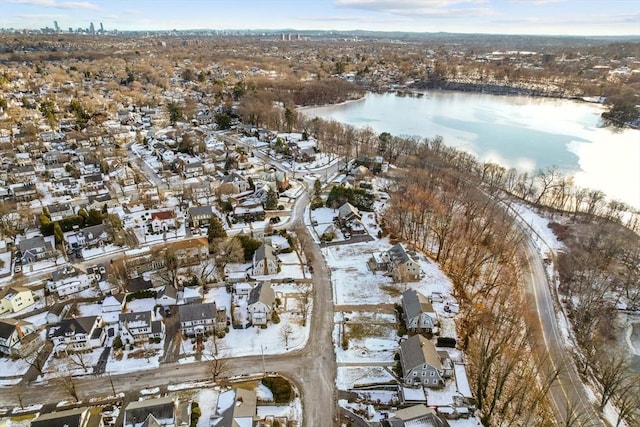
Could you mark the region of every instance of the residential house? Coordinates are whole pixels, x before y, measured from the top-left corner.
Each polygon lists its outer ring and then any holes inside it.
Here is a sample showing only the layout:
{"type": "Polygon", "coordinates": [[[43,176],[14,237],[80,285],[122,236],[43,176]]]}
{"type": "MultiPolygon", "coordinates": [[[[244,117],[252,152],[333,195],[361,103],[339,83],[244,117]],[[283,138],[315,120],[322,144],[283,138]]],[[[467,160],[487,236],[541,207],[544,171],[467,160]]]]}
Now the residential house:
{"type": "Polygon", "coordinates": [[[417,257],[416,252],[410,249],[406,249],[403,245],[398,243],[388,250],[387,253],[389,261],[388,268],[396,282],[416,281],[420,279],[422,272],[420,265],[416,260],[417,257]]]}
{"type": "Polygon", "coordinates": [[[202,238],[185,240],[179,240],[171,243],[166,246],[168,249],[173,250],[176,258],[181,266],[187,266],[196,265],[209,258],[209,245],[206,237],[202,238]]]}
{"type": "Polygon", "coordinates": [[[156,320],[152,311],[140,312],[123,313],[119,314],[119,329],[122,342],[125,344],[137,343],[146,341],[152,338],[163,338],[165,330],[164,323],[160,320],[156,320]]]}
{"type": "Polygon", "coordinates": [[[264,220],[265,216],[265,212],[262,203],[252,200],[241,203],[233,208],[233,218],[238,222],[245,222],[260,221],[264,220]]]}
{"type": "Polygon", "coordinates": [[[0,315],[7,313],[14,313],[26,309],[34,304],[33,292],[27,287],[15,285],[10,285],[0,290],[0,315]]]}
{"type": "Polygon", "coordinates": [[[434,388],[438,388],[444,386],[444,379],[453,375],[453,367],[446,351],[437,352],[435,345],[432,342],[421,335],[414,335],[400,343],[400,359],[403,375],[403,384],[410,386],[421,386],[434,388]]]}
{"type": "Polygon", "coordinates": [[[52,222],[59,221],[66,218],[73,216],[75,213],[73,207],[69,204],[64,204],[54,203],[56,204],[49,205],[45,207],[46,210],[49,214],[52,222]]]}
{"type": "Polygon", "coordinates": [[[215,214],[214,214],[212,206],[208,205],[200,206],[189,207],[188,212],[189,224],[193,227],[197,228],[204,225],[208,226],[209,223],[215,214]]]}
{"type": "Polygon", "coordinates": [[[33,165],[25,165],[23,166],[18,166],[11,168],[10,173],[11,181],[15,183],[23,183],[21,184],[33,183],[36,179],[36,173],[35,169],[33,165]]]}
{"type": "Polygon", "coordinates": [[[0,353],[8,355],[12,357],[24,357],[34,352],[42,346],[42,341],[34,325],[26,321],[18,319],[5,318],[0,320],[0,353]]]}
{"type": "Polygon", "coordinates": [[[177,220],[176,215],[174,211],[160,211],[152,213],[151,217],[151,221],[152,231],[156,233],[163,231],[168,231],[169,229],[173,229],[177,228],[177,220]]]}
{"type": "Polygon", "coordinates": [[[35,199],[38,195],[35,184],[11,184],[9,187],[10,195],[11,193],[16,201],[29,201],[35,199]]]}
{"type": "Polygon", "coordinates": [[[23,264],[26,264],[47,259],[55,255],[55,251],[52,245],[41,236],[20,240],[18,244],[18,248],[22,256],[21,260],[23,264]]]}
{"type": "Polygon", "coordinates": [[[394,416],[384,420],[381,420],[381,427],[410,427],[414,426],[437,427],[449,427],[449,423],[445,419],[441,418],[433,408],[428,408],[424,404],[420,404],[397,410],[394,416]]]}
{"type": "Polygon", "coordinates": [[[46,288],[50,293],[57,293],[59,297],[63,297],[80,292],[90,288],[96,282],[90,276],[76,269],[72,265],[67,265],[53,272],[50,280],[47,281],[46,288]]]}
{"type": "Polygon", "coordinates": [[[186,336],[202,335],[222,330],[227,327],[227,316],[225,307],[217,307],[214,301],[210,303],[194,304],[180,306],[179,313],[179,318],[180,328],[186,336]]]}
{"type": "Polygon", "coordinates": [[[216,414],[211,417],[212,425],[219,427],[236,427],[253,426],[258,420],[256,409],[257,409],[257,395],[255,390],[247,390],[239,388],[235,388],[221,393],[218,398],[216,414]]]}
{"type": "Polygon", "coordinates": [[[66,302],[57,302],[52,305],[46,315],[46,320],[47,324],[51,325],[52,324],[56,324],[60,322],[64,319],[71,307],[71,305],[66,302]]]}
{"type": "Polygon", "coordinates": [[[161,398],[130,402],[125,408],[123,427],[178,427],[177,418],[178,403],[168,396],[161,398]]]}
{"type": "Polygon", "coordinates": [[[35,419],[31,421],[31,427],[99,427],[103,425],[102,418],[102,413],[92,413],[87,406],[73,409],[41,414],[35,419]]]}
{"type": "Polygon", "coordinates": [[[179,303],[186,304],[200,304],[203,302],[202,287],[184,287],[181,294],[178,299],[179,303]]]}
{"type": "Polygon", "coordinates": [[[261,282],[251,290],[248,301],[247,310],[249,314],[252,325],[266,325],[271,316],[272,312],[275,308],[275,293],[268,282],[261,282]]]}
{"type": "Polygon", "coordinates": [[[65,233],[64,236],[67,251],[104,246],[106,244],[110,243],[111,237],[107,224],[96,224],[98,225],[91,226],[65,233]]]}
{"type": "Polygon", "coordinates": [[[345,202],[338,210],[338,219],[342,227],[348,227],[351,222],[357,221],[361,221],[361,215],[358,209],[354,206],[348,202],[345,202]]]}
{"type": "Polygon", "coordinates": [[[120,294],[121,295],[109,295],[104,298],[101,305],[101,312],[103,321],[108,324],[117,323],[119,320],[120,313],[122,312],[124,305],[124,295],[120,294]]]}
{"type": "Polygon", "coordinates": [[[403,315],[407,331],[414,333],[424,333],[431,334],[437,322],[437,316],[429,300],[422,294],[412,289],[407,289],[402,295],[402,299],[403,315]]]}
{"type": "Polygon", "coordinates": [[[246,297],[248,298],[253,287],[250,283],[246,282],[240,282],[238,283],[234,283],[233,286],[234,292],[235,290],[236,297],[246,297]]]}
{"type": "Polygon", "coordinates": [[[178,291],[174,286],[170,285],[166,285],[157,293],[156,298],[156,304],[165,307],[172,305],[176,305],[178,300],[178,291]]]}
{"type": "Polygon", "coordinates": [[[279,266],[277,257],[273,248],[267,244],[263,244],[254,253],[252,265],[252,270],[254,275],[268,275],[277,274],[279,266]]]}
{"type": "Polygon", "coordinates": [[[204,172],[204,170],[202,162],[198,160],[194,160],[190,159],[190,161],[179,162],[179,171],[185,179],[197,177],[202,176],[204,172]]]}
{"type": "Polygon", "coordinates": [[[62,351],[66,352],[73,351],[84,351],[99,347],[103,344],[106,336],[105,331],[101,326],[101,317],[95,316],[65,319],[50,329],[50,337],[53,343],[56,353],[62,351]]]}

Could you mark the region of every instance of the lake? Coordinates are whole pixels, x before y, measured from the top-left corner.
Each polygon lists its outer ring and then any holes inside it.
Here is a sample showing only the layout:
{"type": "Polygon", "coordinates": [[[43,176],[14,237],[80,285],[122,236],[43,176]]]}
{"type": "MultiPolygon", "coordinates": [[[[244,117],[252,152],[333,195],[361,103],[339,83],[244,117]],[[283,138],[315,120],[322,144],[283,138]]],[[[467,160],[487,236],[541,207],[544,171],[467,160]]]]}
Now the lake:
{"type": "Polygon", "coordinates": [[[442,91],[426,91],[422,97],[397,95],[393,93],[370,93],[361,100],[341,104],[300,109],[307,116],[334,120],[360,127],[369,125],[376,133],[387,132],[399,136],[403,135],[426,137],[443,136],[445,144],[470,152],[482,161],[491,161],[523,171],[533,171],[550,166],[556,166],[564,172],[573,175],[576,186],[601,190],[610,197],[640,209],[640,130],[601,127],[600,115],[603,110],[602,105],[559,99],[442,91]]]}

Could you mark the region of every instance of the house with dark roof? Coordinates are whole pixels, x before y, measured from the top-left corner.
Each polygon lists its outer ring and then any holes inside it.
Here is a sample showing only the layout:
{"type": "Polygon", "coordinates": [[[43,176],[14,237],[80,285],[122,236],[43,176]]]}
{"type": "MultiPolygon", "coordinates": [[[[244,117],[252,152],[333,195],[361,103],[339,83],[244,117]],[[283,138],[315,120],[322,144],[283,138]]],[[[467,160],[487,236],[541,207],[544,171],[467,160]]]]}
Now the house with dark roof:
{"type": "Polygon", "coordinates": [[[396,282],[416,281],[420,279],[422,272],[420,265],[417,261],[417,255],[414,250],[405,248],[402,244],[398,243],[387,251],[388,261],[388,268],[396,282]]]}
{"type": "Polygon", "coordinates": [[[53,343],[56,353],[61,351],[68,352],[81,351],[93,349],[100,346],[104,343],[106,336],[106,331],[100,326],[101,322],[101,318],[97,316],[64,319],[50,329],[50,337],[53,343]]]}
{"type": "Polygon", "coordinates": [[[269,244],[263,244],[254,253],[252,266],[254,275],[270,275],[278,273],[278,260],[274,250],[269,244]]]}
{"type": "Polygon", "coordinates": [[[157,292],[156,299],[156,304],[158,305],[165,306],[176,305],[178,300],[178,292],[175,287],[170,285],[166,285],[166,286],[157,292]]]}
{"type": "Polygon", "coordinates": [[[163,397],[161,398],[130,402],[124,409],[124,418],[123,427],[144,427],[159,426],[175,427],[177,424],[177,415],[178,403],[169,397],[163,397]]]}
{"type": "Polygon", "coordinates": [[[432,333],[437,321],[437,316],[429,300],[422,294],[412,289],[407,289],[402,295],[403,316],[406,328],[409,332],[416,333],[432,333]]]}
{"type": "Polygon", "coordinates": [[[74,209],[71,205],[67,203],[63,204],[58,203],[54,203],[45,207],[50,216],[51,221],[58,221],[71,216],[75,215],[74,209]]]}
{"type": "Polygon", "coordinates": [[[227,315],[225,307],[217,307],[215,302],[208,303],[183,305],[179,307],[179,319],[180,327],[184,334],[188,336],[193,336],[206,334],[226,329],[227,315]]]}
{"type": "Polygon", "coordinates": [[[0,319],[0,353],[15,357],[24,357],[39,349],[42,345],[42,341],[34,325],[24,320],[7,318],[5,319],[0,319]]]}
{"type": "Polygon", "coordinates": [[[421,335],[414,335],[400,343],[400,359],[403,375],[403,383],[408,386],[438,388],[444,386],[444,379],[453,376],[453,367],[447,351],[437,351],[435,346],[432,342],[421,335]]]}
{"type": "Polygon", "coordinates": [[[102,422],[102,413],[91,413],[88,407],[81,407],[73,409],[49,413],[40,415],[35,419],[31,421],[31,427],[90,427],[103,425],[102,422]]]}
{"type": "Polygon", "coordinates": [[[23,264],[26,264],[54,257],[56,252],[51,243],[47,241],[41,236],[37,236],[32,238],[20,240],[18,244],[18,248],[22,255],[21,260],[23,264]]]}
{"type": "Polygon", "coordinates": [[[160,320],[156,320],[152,311],[140,312],[120,313],[118,322],[119,324],[119,332],[123,343],[127,344],[147,341],[151,338],[163,338],[165,331],[164,323],[160,320]]]}
{"type": "Polygon", "coordinates": [[[97,224],[97,225],[86,227],[83,229],[75,230],[70,232],[64,233],[64,237],[67,251],[88,248],[103,246],[111,241],[111,236],[107,224],[97,224]]]}
{"type": "Polygon", "coordinates": [[[247,305],[247,309],[252,325],[266,325],[271,316],[272,312],[275,308],[275,293],[268,282],[261,282],[250,291],[247,305]]]}
{"type": "Polygon", "coordinates": [[[212,206],[208,205],[202,206],[195,206],[188,208],[188,216],[189,224],[193,227],[199,227],[203,225],[208,225],[214,214],[212,206]]]}
{"type": "Polygon", "coordinates": [[[46,315],[46,320],[47,324],[54,324],[58,323],[63,320],[66,315],[70,309],[71,306],[72,305],[64,301],[60,301],[62,302],[57,302],[52,305],[46,315]]]}

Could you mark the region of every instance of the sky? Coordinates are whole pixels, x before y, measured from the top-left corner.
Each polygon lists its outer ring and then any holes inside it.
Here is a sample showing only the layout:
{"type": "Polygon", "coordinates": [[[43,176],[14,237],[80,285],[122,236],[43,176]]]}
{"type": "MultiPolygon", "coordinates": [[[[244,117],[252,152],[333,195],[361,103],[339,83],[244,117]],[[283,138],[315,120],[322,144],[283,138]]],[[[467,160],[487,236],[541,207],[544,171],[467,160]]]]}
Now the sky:
{"type": "Polygon", "coordinates": [[[101,22],[107,30],[268,29],[329,30],[360,30],[512,34],[565,35],[640,35],[640,1],[636,0],[127,0],[0,0],[0,27],[22,29],[52,28],[55,19],[61,28],[88,28],[91,21],[98,29],[101,22]]]}

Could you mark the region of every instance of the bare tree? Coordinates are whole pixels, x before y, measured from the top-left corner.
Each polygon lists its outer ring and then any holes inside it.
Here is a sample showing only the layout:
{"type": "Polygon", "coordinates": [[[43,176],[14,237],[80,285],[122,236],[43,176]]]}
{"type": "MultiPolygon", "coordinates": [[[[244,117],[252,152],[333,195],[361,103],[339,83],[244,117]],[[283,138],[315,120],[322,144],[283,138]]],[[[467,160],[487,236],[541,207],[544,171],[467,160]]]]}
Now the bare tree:
{"type": "Polygon", "coordinates": [[[68,353],[67,357],[70,365],[80,368],[86,373],[90,366],[90,362],[89,353],[80,351],[81,352],[74,352],[68,353]]]}
{"type": "Polygon", "coordinates": [[[600,399],[599,408],[601,412],[606,405],[625,385],[625,380],[629,370],[627,359],[621,354],[617,352],[610,352],[602,349],[600,356],[597,360],[595,366],[595,375],[598,381],[598,385],[600,393],[600,399]]]}
{"type": "Polygon", "coordinates": [[[285,345],[285,349],[288,350],[289,341],[294,331],[293,327],[288,323],[285,323],[281,329],[280,332],[280,337],[285,345]]]}
{"type": "Polygon", "coordinates": [[[58,381],[66,392],[75,400],[76,403],[80,401],[78,393],[76,386],[75,381],[71,375],[65,375],[67,376],[59,377],[58,381]]]}
{"type": "Polygon", "coordinates": [[[306,324],[312,303],[314,291],[311,285],[309,285],[301,288],[299,292],[300,296],[300,310],[302,317],[302,326],[306,326],[306,324]]]}
{"type": "Polygon", "coordinates": [[[241,262],[244,258],[244,251],[239,239],[233,237],[220,243],[217,249],[215,257],[216,264],[223,275],[225,267],[230,263],[241,262]]]}

